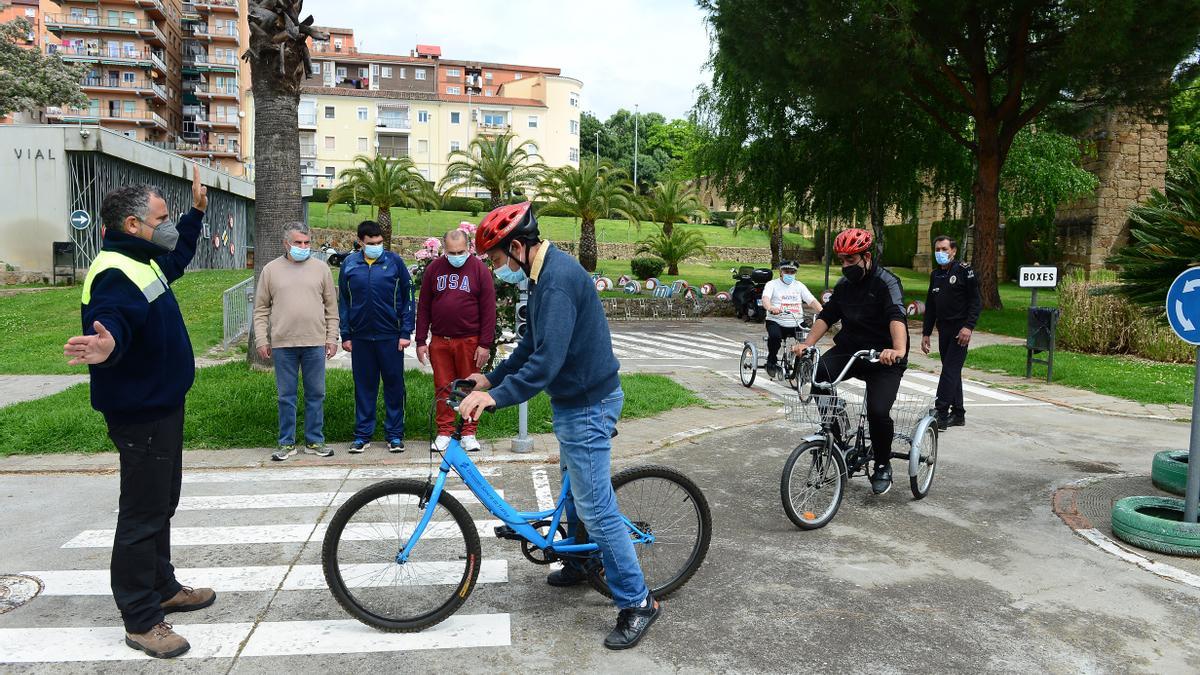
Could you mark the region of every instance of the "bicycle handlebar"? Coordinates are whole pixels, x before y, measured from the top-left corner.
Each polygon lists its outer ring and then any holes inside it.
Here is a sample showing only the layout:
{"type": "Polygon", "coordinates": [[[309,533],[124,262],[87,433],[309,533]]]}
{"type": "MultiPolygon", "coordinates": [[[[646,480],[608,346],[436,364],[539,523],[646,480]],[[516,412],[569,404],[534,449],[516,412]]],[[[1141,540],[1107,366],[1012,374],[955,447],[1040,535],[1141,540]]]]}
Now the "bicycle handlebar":
{"type": "MultiPolygon", "coordinates": [[[[450,392],[445,401],[450,408],[457,412],[459,408],[459,405],[464,398],[475,389],[475,382],[469,379],[456,379],[449,384],[450,392]]],[[[489,406],[484,410],[487,412],[495,412],[495,406],[489,406]]]]}
{"type": "Polygon", "coordinates": [[[805,350],[805,354],[811,354],[813,359],[813,367],[812,374],[814,378],[812,383],[814,387],[831,388],[842,382],[853,365],[855,360],[863,360],[871,363],[875,363],[879,361],[880,352],[872,349],[864,350],[860,350],[854,353],[848,361],[839,375],[833,382],[820,382],[815,379],[820,356],[820,350],[814,346],[810,346],[805,350]]]}

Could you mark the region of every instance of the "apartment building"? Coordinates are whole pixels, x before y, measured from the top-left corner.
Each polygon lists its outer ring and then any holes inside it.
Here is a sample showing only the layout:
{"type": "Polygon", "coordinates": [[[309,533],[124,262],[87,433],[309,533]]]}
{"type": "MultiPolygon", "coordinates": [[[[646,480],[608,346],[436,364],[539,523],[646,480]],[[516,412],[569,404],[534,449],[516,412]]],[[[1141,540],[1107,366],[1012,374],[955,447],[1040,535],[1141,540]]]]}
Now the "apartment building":
{"type": "Polygon", "coordinates": [[[352,29],[325,28],[331,39],[313,45],[314,73],[302,89],[299,111],[302,174],[305,184],[330,188],[341,171],[351,166],[356,155],[409,156],[428,180],[436,182],[444,176],[450,151],[467,148],[472,138],[513,132],[527,151],[551,166],[578,165],[581,81],[561,75],[559,69],[443,59],[439,46],[419,45],[407,55],[369,53],[357,47],[352,29]]]}
{"type": "Polygon", "coordinates": [[[98,123],[129,138],[174,151],[234,175],[243,175],[241,83],[249,81],[238,59],[247,38],[243,0],[203,0],[193,3],[176,0],[53,0],[56,11],[43,16],[44,29],[49,33],[42,48],[71,62],[89,65],[81,85],[90,102],[86,108],[47,108],[44,121],[54,123],[98,123]]]}

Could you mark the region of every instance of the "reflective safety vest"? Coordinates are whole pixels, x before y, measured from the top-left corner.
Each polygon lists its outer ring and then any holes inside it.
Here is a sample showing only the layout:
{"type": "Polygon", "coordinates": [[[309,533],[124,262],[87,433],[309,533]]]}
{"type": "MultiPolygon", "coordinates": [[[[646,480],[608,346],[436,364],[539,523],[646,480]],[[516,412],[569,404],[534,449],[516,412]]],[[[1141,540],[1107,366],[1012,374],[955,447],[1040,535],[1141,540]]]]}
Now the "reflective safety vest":
{"type": "Polygon", "coordinates": [[[115,269],[121,272],[140,289],[149,304],[168,290],[164,274],[155,261],[151,260],[147,265],[118,252],[103,250],[97,254],[90,266],[83,285],[82,296],[82,305],[90,304],[92,283],[99,274],[110,269],[115,269]]]}

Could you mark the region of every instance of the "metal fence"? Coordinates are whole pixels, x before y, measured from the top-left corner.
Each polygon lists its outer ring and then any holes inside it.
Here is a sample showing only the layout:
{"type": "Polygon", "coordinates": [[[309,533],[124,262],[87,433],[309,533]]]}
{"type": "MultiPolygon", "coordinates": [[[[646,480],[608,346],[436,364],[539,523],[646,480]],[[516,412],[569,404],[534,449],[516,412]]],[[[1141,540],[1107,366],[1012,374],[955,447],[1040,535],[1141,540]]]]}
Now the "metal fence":
{"type": "Polygon", "coordinates": [[[223,308],[223,347],[227,348],[235,341],[248,334],[253,311],[254,293],[254,278],[250,277],[223,292],[222,302],[223,308]]]}

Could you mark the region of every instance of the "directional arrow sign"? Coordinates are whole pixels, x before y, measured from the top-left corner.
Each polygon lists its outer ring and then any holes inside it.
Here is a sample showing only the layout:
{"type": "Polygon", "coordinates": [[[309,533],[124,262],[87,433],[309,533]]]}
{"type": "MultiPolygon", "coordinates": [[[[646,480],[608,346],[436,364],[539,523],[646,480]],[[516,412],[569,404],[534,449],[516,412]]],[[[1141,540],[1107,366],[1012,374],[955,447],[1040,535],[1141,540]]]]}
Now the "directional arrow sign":
{"type": "Polygon", "coordinates": [[[1185,341],[1194,345],[1200,345],[1200,284],[1200,267],[1186,269],[1173,281],[1168,292],[1165,307],[1170,325],[1176,334],[1185,341]]]}
{"type": "Polygon", "coordinates": [[[81,210],[76,210],[71,213],[69,220],[71,226],[77,230],[83,230],[87,229],[91,222],[91,216],[87,211],[81,210]]]}

